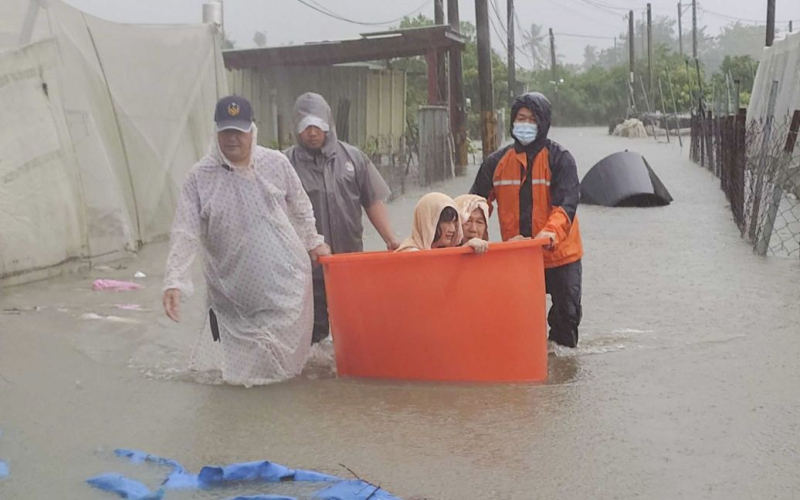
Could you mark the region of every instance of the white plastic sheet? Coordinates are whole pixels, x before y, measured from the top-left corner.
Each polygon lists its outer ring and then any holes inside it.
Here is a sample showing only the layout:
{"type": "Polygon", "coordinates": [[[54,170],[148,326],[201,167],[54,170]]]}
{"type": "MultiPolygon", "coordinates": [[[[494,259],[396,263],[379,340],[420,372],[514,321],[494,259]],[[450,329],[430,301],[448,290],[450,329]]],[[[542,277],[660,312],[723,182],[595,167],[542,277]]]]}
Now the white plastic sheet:
{"type": "Polygon", "coordinates": [[[773,80],[778,82],[774,113],[777,123],[781,123],[796,110],[800,109],[800,93],[798,89],[800,85],[800,33],[792,33],[775,40],[773,46],[764,49],[756,76],[747,114],[747,121],[763,119],[767,116],[770,96],[773,80]]]}
{"type": "Polygon", "coordinates": [[[197,372],[220,371],[225,382],[250,386],[280,381],[299,375],[309,354],[313,321],[311,263],[307,252],[322,244],[325,239],[317,234],[312,206],[293,167],[282,153],[259,147],[254,148],[251,167],[229,169],[214,139],[208,154],[191,171],[184,186],[172,229],[170,250],[165,273],[165,288],[177,288],[187,295],[192,292],[193,286],[188,268],[198,251],[203,255],[209,305],[218,323],[219,343],[211,342],[211,335],[206,328],[196,344],[191,367],[197,372]]]}
{"type": "MultiPolygon", "coordinates": [[[[218,35],[212,26],[145,26],[123,25],[93,18],[57,0],[47,0],[38,11],[33,37],[53,37],[49,49],[18,48],[0,55],[0,75],[29,71],[25,77],[9,82],[0,92],[0,142],[0,176],[13,175],[0,183],[0,199],[4,210],[0,217],[0,279],[3,283],[36,270],[52,268],[63,262],[117,254],[168,235],[181,184],[190,167],[203,155],[208,138],[208,125],[217,98],[227,93],[218,35]],[[41,92],[45,83],[53,99],[41,92]]],[[[9,47],[23,26],[29,3],[22,0],[3,0],[0,10],[0,49],[9,47]]]]}

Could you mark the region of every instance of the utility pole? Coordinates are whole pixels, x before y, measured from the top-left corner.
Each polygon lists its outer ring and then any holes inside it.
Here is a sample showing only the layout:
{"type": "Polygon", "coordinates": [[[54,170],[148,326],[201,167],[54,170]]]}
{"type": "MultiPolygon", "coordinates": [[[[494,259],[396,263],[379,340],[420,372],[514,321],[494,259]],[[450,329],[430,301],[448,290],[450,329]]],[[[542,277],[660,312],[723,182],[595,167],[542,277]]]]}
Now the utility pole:
{"type": "Polygon", "coordinates": [[[558,88],[559,82],[558,77],[556,57],[554,37],[553,29],[549,28],[550,49],[551,53],[551,67],[553,79],[554,91],[555,97],[554,110],[559,110],[559,101],[558,88]]]}
{"type": "MultiPolygon", "coordinates": [[[[454,137],[455,151],[455,175],[465,175],[468,161],[467,126],[463,83],[462,54],[460,48],[456,47],[449,52],[450,102],[451,131],[454,137]]],[[[448,0],[448,21],[452,30],[460,33],[460,21],[458,0],[448,0]]]]}
{"type": "MultiPolygon", "coordinates": [[[[439,98],[438,103],[442,104],[448,102],[446,63],[446,52],[442,50],[436,51],[437,79],[437,83],[439,98]]],[[[434,21],[436,25],[445,25],[444,14],[444,0],[435,0],[434,5],[434,21]]]]}
{"type": "Polygon", "coordinates": [[[774,41],[775,33],[775,16],[776,0],[767,0],[767,17],[766,40],[766,46],[772,46],[774,41]]]}
{"type": "Polygon", "coordinates": [[[512,104],[516,96],[516,76],[515,53],[514,15],[514,0],[507,0],[507,49],[508,59],[507,63],[508,67],[508,82],[509,104],[510,106],[512,104]]]}
{"type": "Polygon", "coordinates": [[[682,30],[682,6],[680,1],[677,5],[678,7],[678,23],[679,45],[679,53],[682,59],[683,55],[683,51],[682,30]]]}
{"type": "Polygon", "coordinates": [[[551,58],[551,69],[553,81],[557,83],[558,82],[557,71],[557,67],[555,47],[553,28],[549,28],[549,35],[551,58]]]}
{"type": "Polygon", "coordinates": [[[647,43],[648,75],[648,92],[651,96],[653,93],[653,66],[652,68],[653,52],[652,27],[652,14],[651,3],[647,3],[647,43]]]}
{"type": "Polygon", "coordinates": [[[629,74],[628,85],[631,110],[635,107],[633,88],[635,69],[635,59],[634,36],[634,30],[635,32],[634,23],[633,10],[630,9],[628,18],[629,22],[628,44],[629,48],[629,74]]]}
{"type": "Polygon", "coordinates": [[[481,110],[483,159],[487,158],[495,149],[497,144],[496,125],[496,120],[493,97],[493,87],[491,53],[488,10],[488,0],[475,0],[478,62],[479,82],[479,89],[481,110]]]}
{"type": "Polygon", "coordinates": [[[696,0],[692,0],[692,40],[693,48],[692,53],[693,59],[697,60],[697,17],[696,0]]]}

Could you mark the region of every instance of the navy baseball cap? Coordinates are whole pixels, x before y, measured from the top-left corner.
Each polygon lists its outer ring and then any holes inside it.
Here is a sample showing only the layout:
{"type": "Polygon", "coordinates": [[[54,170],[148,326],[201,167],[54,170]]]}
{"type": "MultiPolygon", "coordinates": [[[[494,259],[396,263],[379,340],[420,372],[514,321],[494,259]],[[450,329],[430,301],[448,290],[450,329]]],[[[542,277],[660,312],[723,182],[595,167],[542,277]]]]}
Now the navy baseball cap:
{"type": "Polygon", "coordinates": [[[217,131],[234,129],[243,132],[249,132],[252,130],[253,122],[252,108],[250,102],[242,96],[231,95],[220,99],[217,103],[215,111],[214,119],[217,131]]]}

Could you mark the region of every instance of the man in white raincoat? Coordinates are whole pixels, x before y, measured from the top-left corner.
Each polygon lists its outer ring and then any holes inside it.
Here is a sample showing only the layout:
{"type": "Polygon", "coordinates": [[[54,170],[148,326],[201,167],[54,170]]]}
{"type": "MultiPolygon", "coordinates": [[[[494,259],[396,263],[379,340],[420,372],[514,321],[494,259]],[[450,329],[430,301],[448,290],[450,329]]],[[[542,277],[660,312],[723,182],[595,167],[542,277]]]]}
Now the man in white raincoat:
{"type": "Polygon", "coordinates": [[[166,266],[163,302],[166,314],[178,322],[180,297],[194,292],[189,270],[198,250],[203,252],[208,293],[210,335],[206,330],[201,336],[192,358],[192,368],[199,371],[220,370],[225,382],[250,386],[284,380],[300,373],[307,359],[313,324],[313,311],[311,261],[331,252],[317,232],[311,204],[294,169],[283,154],[256,145],[257,128],[253,122],[250,103],[242,97],[230,96],[218,101],[215,114],[215,135],[208,152],[190,171],[185,181],[173,223],[170,251],[166,266]]]}
{"type": "MultiPolygon", "coordinates": [[[[294,110],[294,124],[298,143],[284,151],[298,174],[313,206],[318,232],[323,235],[334,254],[363,251],[362,209],[381,236],[389,250],[395,250],[400,244],[391,227],[387,209],[384,203],[391,191],[379,172],[364,152],[338,139],[330,106],[320,94],[306,93],[296,99],[294,110]]],[[[322,268],[314,270],[314,325],[313,342],[318,342],[328,336],[329,329],[327,303],[322,268]]]]}

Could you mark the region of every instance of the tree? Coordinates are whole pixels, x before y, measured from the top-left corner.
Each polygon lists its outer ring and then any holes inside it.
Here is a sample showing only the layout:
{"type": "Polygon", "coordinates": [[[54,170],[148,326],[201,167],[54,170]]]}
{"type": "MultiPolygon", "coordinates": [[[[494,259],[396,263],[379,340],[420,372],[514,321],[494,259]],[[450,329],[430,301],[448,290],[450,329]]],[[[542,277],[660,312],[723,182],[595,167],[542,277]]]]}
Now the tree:
{"type": "Polygon", "coordinates": [[[728,92],[733,92],[735,88],[734,84],[735,79],[740,81],[740,105],[746,106],[749,101],[749,97],[752,91],[756,72],[759,63],[749,55],[737,56],[731,56],[727,55],[720,66],[719,71],[712,76],[712,88],[716,89],[719,93],[716,97],[724,103],[728,97],[728,92]],[[726,74],[730,77],[726,79],[726,74]]]}
{"type": "Polygon", "coordinates": [[[753,88],[756,73],[759,62],[749,55],[734,56],[726,55],[720,67],[721,74],[730,74],[732,80],[740,80],[740,83],[742,91],[751,92],[753,88]]]}
{"type": "Polygon", "coordinates": [[[598,55],[597,46],[587,45],[584,50],[584,61],[583,65],[584,69],[589,69],[598,64],[598,55]]]}
{"type": "MultiPolygon", "coordinates": [[[[678,50],[678,41],[676,35],[676,27],[677,21],[667,16],[656,16],[652,24],[652,38],[654,47],[664,46],[671,50],[678,50]]],[[[647,32],[646,27],[646,23],[639,23],[639,27],[640,36],[644,36],[646,41],[647,32]]]]}
{"type": "MultiPolygon", "coordinates": [[[[462,63],[464,94],[466,99],[473,103],[467,115],[469,131],[473,137],[478,136],[478,128],[480,109],[476,30],[475,26],[468,22],[462,22],[460,26],[460,33],[467,41],[462,52],[462,63]]],[[[427,103],[427,66],[424,56],[396,59],[391,62],[393,68],[405,70],[407,74],[406,114],[412,122],[416,122],[418,107],[427,103]]],[[[493,85],[495,106],[499,109],[505,108],[507,104],[507,78],[508,72],[505,59],[492,50],[493,85]]],[[[407,17],[402,20],[397,28],[403,29],[433,26],[433,20],[421,14],[413,18],[407,17]]]]}
{"type": "Polygon", "coordinates": [[[699,57],[708,69],[715,70],[720,67],[726,56],[748,56],[756,60],[760,57],[766,36],[766,26],[759,26],[747,25],[737,22],[725,26],[718,37],[704,40],[704,49],[699,57]]]}
{"type": "Polygon", "coordinates": [[[258,47],[265,47],[267,44],[267,38],[265,33],[261,31],[256,31],[254,35],[253,40],[254,44],[258,47]]]}
{"type": "Polygon", "coordinates": [[[223,50],[229,50],[234,49],[236,44],[235,40],[229,38],[227,34],[224,34],[223,40],[221,45],[223,50]]]}
{"type": "Polygon", "coordinates": [[[542,32],[542,27],[533,23],[528,31],[522,31],[522,35],[523,43],[529,51],[533,61],[533,70],[541,69],[546,66],[546,61],[548,60],[549,48],[547,38],[542,32]]]}

